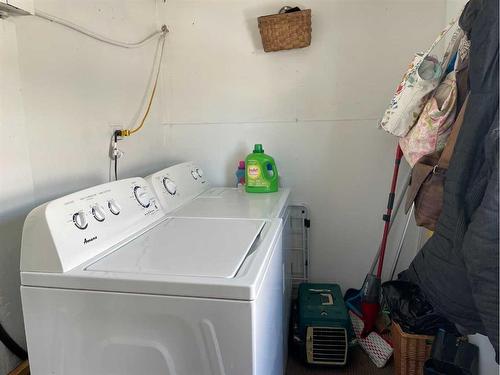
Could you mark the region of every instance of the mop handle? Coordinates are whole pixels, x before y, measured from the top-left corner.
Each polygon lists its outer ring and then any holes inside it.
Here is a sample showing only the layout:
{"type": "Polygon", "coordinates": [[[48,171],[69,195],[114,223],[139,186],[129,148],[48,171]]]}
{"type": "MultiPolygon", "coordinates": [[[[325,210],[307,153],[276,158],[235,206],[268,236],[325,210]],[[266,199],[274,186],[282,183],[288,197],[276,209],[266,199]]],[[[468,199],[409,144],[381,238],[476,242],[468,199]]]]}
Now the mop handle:
{"type": "MultiPolygon", "coordinates": [[[[396,204],[391,216],[392,216],[392,218],[389,225],[389,233],[394,223],[394,219],[395,219],[399,211],[399,209],[405,197],[411,178],[411,171],[407,176],[402,188],[403,188],[396,201],[396,204]]],[[[378,261],[381,250],[381,245],[379,245],[379,247],[375,257],[374,257],[370,270],[369,274],[373,274],[378,261]]]]}
{"type": "Polygon", "coordinates": [[[383,215],[383,219],[385,222],[383,235],[381,244],[381,248],[377,271],[377,278],[380,279],[382,275],[383,264],[384,260],[389,230],[389,224],[391,220],[391,217],[394,201],[399,169],[403,153],[398,143],[395,160],[394,167],[393,175],[390,192],[388,200],[387,210],[385,215],[383,215]]]}
{"type": "Polygon", "coordinates": [[[406,235],[412,216],[414,210],[414,206],[413,204],[410,211],[409,211],[402,235],[398,244],[396,256],[393,263],[390,275],[390,280],[393,280],[394,276],[399,260],[405,240],[406,235]]]}

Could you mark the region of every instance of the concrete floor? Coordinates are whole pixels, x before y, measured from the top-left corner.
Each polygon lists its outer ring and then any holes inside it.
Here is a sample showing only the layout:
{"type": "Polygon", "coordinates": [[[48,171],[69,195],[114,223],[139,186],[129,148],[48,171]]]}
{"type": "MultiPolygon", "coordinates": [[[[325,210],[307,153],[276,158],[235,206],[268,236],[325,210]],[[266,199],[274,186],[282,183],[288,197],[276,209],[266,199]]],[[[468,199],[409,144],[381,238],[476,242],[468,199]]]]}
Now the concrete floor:
{"type": "Polygon", "coordinates": [[[392,359],[390,361],[384,368],[379,369],[374,365],[366,354],[358,347],[354,347],[349,355],[349,358],[347,366],[340,368],[325,366],[312,366],[304,364],[291,350],[288,360],[286,375],[330,375],[341,374],[364,375],[394,375],[394,369],[392,359]]]}

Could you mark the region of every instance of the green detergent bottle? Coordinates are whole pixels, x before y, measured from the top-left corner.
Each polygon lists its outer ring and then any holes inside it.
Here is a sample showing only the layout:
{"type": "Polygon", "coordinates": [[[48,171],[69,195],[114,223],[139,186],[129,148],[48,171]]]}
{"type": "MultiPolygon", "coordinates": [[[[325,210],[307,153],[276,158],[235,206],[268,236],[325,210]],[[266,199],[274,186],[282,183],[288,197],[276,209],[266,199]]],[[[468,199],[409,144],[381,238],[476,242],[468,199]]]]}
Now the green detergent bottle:
{"type": "Polygon", "coordinates": [[[277,192],[279,179],[278,173],[274,159],[270,156],[265,154],[261,144],[255,144],[253,152],[246,157],[245,164],[245,179],[246,184],[245,186],[246,192],[253,193],[262,193],[277,192]]]}

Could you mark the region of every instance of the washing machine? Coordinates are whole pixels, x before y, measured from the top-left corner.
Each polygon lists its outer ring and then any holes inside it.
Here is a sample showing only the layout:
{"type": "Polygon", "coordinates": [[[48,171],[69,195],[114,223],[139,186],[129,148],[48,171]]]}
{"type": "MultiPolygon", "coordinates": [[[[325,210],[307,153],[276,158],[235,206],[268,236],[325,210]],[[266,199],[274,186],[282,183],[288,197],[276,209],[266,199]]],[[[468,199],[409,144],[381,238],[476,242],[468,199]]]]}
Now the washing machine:
{"type": "MultiPolygon", "coordinates": [[[[278,192],[270,193],[246,193],[243,188],[213,187],[201,167],[193,161],[172,166],[145,177],[150,184],[162,208],[170,215],[175,217],[198,218],[251,219],[273,219],[278,218],[282,219],[284,231],[283,236],[287,235],[288,207],[290,196],[290,188],[280,188],[278,192]]],[[[291,307],[292,285],[292,270],[291,257],[284,251],[282,269],[284,282],[283,329],[283,350],[285,364],[287,359],[288,327],[291,307]]]]}
{"type": "Polygon", "coordinates": [[[32,375],[113,375],[152,374],[201,375],[274,375],[283,373],[281,320],[283,300],[281,219],[258,219],[190,218],[169,216],[158,203],[147,182],[141,178],[132,178],[90,188],[52,201],[33,210],[26,219],[23,231],[21,255],[21,295],[31,371],[32,375]]]}

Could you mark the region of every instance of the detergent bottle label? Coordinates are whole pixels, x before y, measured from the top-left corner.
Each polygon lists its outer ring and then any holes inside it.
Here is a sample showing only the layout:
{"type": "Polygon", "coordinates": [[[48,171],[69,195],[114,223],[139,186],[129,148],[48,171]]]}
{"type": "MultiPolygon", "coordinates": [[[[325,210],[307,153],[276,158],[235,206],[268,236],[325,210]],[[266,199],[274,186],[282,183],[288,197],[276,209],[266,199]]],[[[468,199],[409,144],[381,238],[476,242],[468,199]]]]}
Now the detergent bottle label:
{"type": "Polygon", "coordinates": [[[263,178],[262,169],[258,161],[249,160],[247,163],[247,172],[248,178],[247,185],[254,187],[269,187],[269,181],[263,178]]]}

